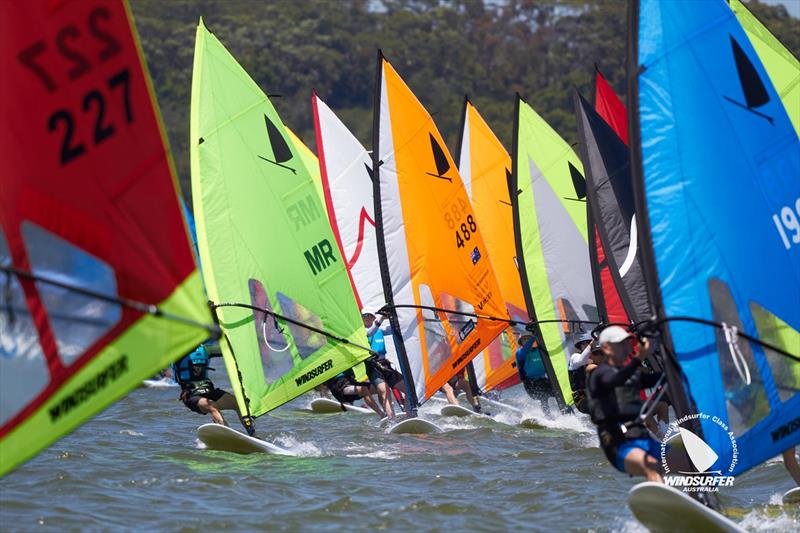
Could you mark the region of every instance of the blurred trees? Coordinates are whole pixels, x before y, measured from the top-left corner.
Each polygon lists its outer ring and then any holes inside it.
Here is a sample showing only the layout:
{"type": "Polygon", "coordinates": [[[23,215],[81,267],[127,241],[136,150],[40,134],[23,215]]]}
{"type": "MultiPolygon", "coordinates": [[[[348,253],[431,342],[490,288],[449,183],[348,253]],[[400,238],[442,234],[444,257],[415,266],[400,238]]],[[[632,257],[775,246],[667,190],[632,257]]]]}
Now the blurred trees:
{"type": "MultiPolygon", "coordinates": [[[[189,169],[188,139],[192,65],[195,30],[200,16],[267,94],[281,96],[272,100],[284,121],[316,152],[310,101],[311,89],[315,89],[369,150],[371,143],[373,91],[377,48],[382,51],[433,116],[450,147],[455,148],[463,97],[466,93],[510,150],[514,96],[517,91],[570,143],[576,139],[571,89],[575,87],[592,99],[595,63],[621,96],[625,96],[627,5],[625,1],[531,0],[129,0],[155,88],[184,191],[188,191],[189,169]]],[[[747,5],[796,55],[800,47],[800,21],[790,17],[783,6],[770,6],[754,1],[747,5]]]]}

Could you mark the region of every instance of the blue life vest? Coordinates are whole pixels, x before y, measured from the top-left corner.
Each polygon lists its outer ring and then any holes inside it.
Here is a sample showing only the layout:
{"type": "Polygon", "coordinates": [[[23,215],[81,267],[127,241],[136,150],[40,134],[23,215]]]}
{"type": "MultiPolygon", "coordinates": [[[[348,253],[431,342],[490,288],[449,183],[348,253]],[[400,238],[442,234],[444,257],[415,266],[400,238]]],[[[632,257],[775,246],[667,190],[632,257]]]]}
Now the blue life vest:
{"type": "Polygon", "coordinates": [[[517,350],[516,355],[517,368],[522,380],[540,379],[546,377],[546,370],[541,358],[541,354],[538,347],[533,347],[533,341],[531,338],[526,344],[517,350]]]}
{"type": "Polygon", "coordinates": [[[196,350],[188,354],[177,362],[172,364],[173,373],[175,379],[182,387],[197,382],[208,381],[209,359],[209,355],[205,346],[201,344],[196,350]]]}
{"type": "Polygon", "coordinates": [[[368,338],[370,345],[371,350],[379,354],[379,358],[385,357],[386,353],[385,340],[384,333],[378,328],[373,335],[368,338]]]}

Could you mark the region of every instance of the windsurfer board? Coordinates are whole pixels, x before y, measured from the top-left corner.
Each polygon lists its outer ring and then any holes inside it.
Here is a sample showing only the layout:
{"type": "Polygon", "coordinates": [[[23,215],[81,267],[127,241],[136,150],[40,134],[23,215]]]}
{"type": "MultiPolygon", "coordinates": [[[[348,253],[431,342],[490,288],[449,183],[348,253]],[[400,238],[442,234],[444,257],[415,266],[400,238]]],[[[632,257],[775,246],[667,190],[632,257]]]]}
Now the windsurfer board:
{"type": "Polygon", "coordinates": [[[370,409],[363,407],[347,404],[340,404],[338,401],[326,398],[315,398],[310,404],[311,411],[317,414],[330,414],[343,412],[342,405],[344,406],[344,410],[364,414],[371,414],[375,412],[370,409]]]}
{"type": "Polygon", "coordinates": [[[395,434],[423,434],[438,433],[443,432],[441,428],[431,422],[420,418],[415,417],[405,419],[389,428],[388,433],[395,434]]]}
{"type": "Polygon", "coordinates": [[[714,531],[734,533],[744,533],[743,529],[734,522],[690,497],[685,493],[661,483],[648,481],[636,485],[629,491],[628,504],[636,519],[653,533],[680,531],[714,531]]]}
{"type": "Polygon", "coordinates": [[[782,501],[783,505],[800,505],[800,487],[796,487],[786,492],[783,496],[782,501]]]}
{"type": "Polygon", "coordinates": [[[290,451],[282,448],[278,446],[260,439],[252,437],[226,426],[212,423],[202,425],[198,428],[197,432],[199,440],[209,449],[243,454],[258,453],[262,453],[282,455],[295,455],[290,451]]]}
{"type": "Polygon", "coordinates": [[[486,417],[487,415],[480,413],[476,412],[472,410],[459,405],[449,404],[441,408],[441,415],[448,417],[457,417],[478,416],[482,416],[486,417]]]}

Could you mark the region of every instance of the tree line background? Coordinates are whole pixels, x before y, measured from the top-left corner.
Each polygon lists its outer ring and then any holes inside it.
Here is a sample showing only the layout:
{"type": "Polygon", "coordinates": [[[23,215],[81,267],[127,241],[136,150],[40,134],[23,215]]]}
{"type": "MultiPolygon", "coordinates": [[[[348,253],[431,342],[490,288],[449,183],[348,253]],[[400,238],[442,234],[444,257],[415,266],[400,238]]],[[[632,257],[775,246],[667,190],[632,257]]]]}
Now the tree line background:
{"type": "MultiPolygon", "coordinates": [[[[159,103],[182,186],[189,191],[189,121],[192,65],[196,27],[200,17],[266,93],[282,95],[272,100],[282,119],[316,153],[310,95],[313,87],[369,150],[371,143],[373,92],[377,48],[381,50],[428,110],[451,148],[455,147],[464,95],[467,94],[504,144],[510,150],[515,91],[520,93],[569,143],[576,140],[572,95],[573,86],[593,101],[594,68],[596,64],[621,97],[625,97],[627,3],[623,0],[589,1],[579,0],[277,0],[267,1],[219,0],[131,0],[131,6],[159,103]]],[[[770,6],[754,0],[747,5],[796,56],[800,50],[800,20],[790,17],[784,6],[770,6]]]]}

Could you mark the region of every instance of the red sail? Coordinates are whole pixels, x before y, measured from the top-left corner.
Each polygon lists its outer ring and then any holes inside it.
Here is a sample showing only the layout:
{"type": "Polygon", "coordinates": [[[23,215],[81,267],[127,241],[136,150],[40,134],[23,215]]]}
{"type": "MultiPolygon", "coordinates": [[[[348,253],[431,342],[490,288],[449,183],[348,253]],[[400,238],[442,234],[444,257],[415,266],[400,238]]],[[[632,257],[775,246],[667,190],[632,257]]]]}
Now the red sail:
{"type": "MultiPolygon", "coordinates": [[[[595,224],[590,225],[595,228],[594,232],[596,249],[592,255],[596,259],[595,276],[595,284],[599,283],[600,287],[595,287],[598,294],[599,306],[608,322],[626,324],[630,322],[611,275],[602,245],[595,224]]],[[[627,114],[624,105],[603,76],[601,72],[597,69],[595,108],[604,120],[610,125],[627,145],[627,114]]]]}

